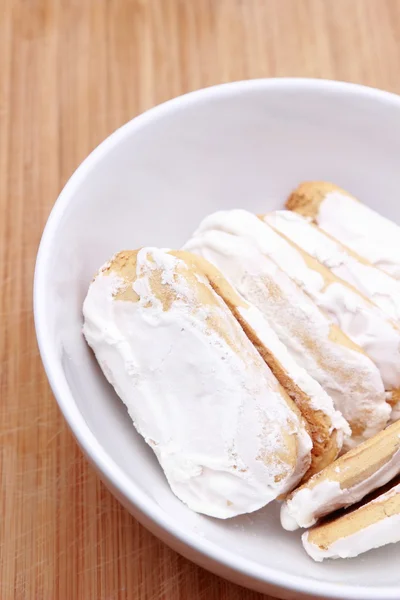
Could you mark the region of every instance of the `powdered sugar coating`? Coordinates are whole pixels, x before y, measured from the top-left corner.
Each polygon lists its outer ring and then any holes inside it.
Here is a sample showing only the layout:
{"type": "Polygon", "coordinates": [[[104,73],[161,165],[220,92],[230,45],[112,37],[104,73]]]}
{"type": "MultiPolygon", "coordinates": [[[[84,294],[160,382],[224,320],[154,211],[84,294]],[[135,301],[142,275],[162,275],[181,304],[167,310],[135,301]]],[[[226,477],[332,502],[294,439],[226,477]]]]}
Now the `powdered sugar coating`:
{"type": "MultiPolygon", "coordinates": [[[[267,320],[259,309],[250,304],[247,308],[240,308],[239,311],[243,319],[247,321],[258,335],[260,340],[265,344],[284,368],[296,385],[307,394],[310,400],[310,406],[317,411],[321,411],[328,416],[330,423],[330,432],[336,429],[339,435],[339,439],[342,440],[344,435],[348,436],[351,435],[351,430],[347,422],[339,411],[335,410],[333,404],[332,400],[316,380],[311,377],[292,357],[290,353],[269,324],[267,320]]],[[[339,441],[340,448],[343,441],[339,441]]]]}

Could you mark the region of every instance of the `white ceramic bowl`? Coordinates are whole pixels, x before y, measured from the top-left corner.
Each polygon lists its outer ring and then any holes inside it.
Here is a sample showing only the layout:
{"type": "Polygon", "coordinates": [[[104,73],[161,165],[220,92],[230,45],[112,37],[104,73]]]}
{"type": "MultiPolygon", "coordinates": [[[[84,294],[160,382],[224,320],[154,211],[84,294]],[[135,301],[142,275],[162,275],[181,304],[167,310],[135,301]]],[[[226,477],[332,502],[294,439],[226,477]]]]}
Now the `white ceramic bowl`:
{"type": "Polygon", "coordinates": [[[172,100],[131,121],[108,138],[82,163],[59,196],[46,226],[37,260],[34,295],[37,334],[45,369],[62,412],[83,449],[109,487],[133,515],[174,549],[202,566],[236,582],[282,598],[332,598],[366,600],[400,600],[400,545],[390,546],[355,559],[313,563],[302,550],[299,533],[283,532],[278,521],[278,508],[275,504],[249,516],[221,521],[192,513],[172,494],[153,453],[135,431],[125,409],[103,377],[81,335],[81,306],[94,271],[117,250],[149,245],[179,247],[205,215],[215,210],[240,207],[261,212],[281,206],[289,191],[304,179],[330,180],[350,190],[384,214],[400,221],[400,97],[351,84],[322,81],[281,79],[240,82],[207,89],[172,100]]]}

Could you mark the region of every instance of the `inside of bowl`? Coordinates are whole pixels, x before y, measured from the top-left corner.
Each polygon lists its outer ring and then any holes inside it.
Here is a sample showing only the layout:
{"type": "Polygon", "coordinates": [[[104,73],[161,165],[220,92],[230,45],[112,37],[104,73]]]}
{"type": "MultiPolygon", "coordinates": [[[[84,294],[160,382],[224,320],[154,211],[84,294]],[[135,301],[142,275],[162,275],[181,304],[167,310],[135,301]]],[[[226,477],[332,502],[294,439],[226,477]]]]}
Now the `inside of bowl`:
{"type": "Polygon", "coordinates": [[[308,577],[326,582],[382,587],[400,585],[400,544],[380,549],[355,559],[315,563],[303,552],[298,533],[284,532],[279,523],[277,504],[272,505],[254,514],[221,522],[192,513],[174,497],[152,452],[136,432],[123,406],[103,377],[81,334],[81,307],[89,283],[97,268],[117,250],[148,245],[178,247],[187,239],[202,217],[215,210],[239,207],[258,212],[280,207],[290,190],[302,180],[313,179],[330,180],[352,191],[367,203],[400,222],[398,158],[400,154],[400,108],[391,101],[358,92],[344,93],[339,89],[326,93],[323,88],[301,88],[265,87],[261,85],[206,95],[162,109],[125,128],[95,153],[70,182],[58,207],[46,241],[49,251],[44,258],[46,293],[40,310],[47,314],[46,350],[56,356],[78,409],[109,456],[172,521],[199,538],[211,540],[220,547],[263,566],[272,567],[284,573],[308,577]]]}

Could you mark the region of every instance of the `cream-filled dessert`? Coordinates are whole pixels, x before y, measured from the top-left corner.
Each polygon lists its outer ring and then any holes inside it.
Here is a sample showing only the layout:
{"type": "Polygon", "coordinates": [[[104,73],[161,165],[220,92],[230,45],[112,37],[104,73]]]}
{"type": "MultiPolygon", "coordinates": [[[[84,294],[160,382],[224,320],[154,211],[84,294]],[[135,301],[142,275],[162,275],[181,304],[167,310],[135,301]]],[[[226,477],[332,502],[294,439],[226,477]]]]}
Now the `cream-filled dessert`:
{"type": "Polygon", "coordinates": [[[394,277],[400,280],[400,226],[360,202],[349,193],[337,186],[326,182],[304,182],[291,194],[286,204],[287,208],[309,218],[325,231],[366,259],[371,263],[385,271],[394,277]]]}
{"type": "Polygon", "coordinates": [[[355,288],[363,295],[384,311],[388,317],[400,324],[400,281],[373,265],[367,260],[359,256],[353,251],[345,246],[323,230],[297,213],[286,210],[280,210],[263,215],[263,220],[327,268],[335,275],[355,288]]]}
{"type": "Polygon", "coordinates": [[[278,382],[221,297],[215,292],[205,274],[181,257],[160,249],[146,248],[137,251],[119,253],[99,271],[91,285],[84,303],[84,334],[106,377],[126,406],[136,428],[155,452],[174,493],[193,510],[215,517],[224,518],[255,511],[291,489],[302,479],[310,464],[312,443],[301,415],[278,382]]]}
{"type": "Polygon", "coordinates": [[[382,546],[400,541],[400,483],[390,490],[352,512],[346,514],[330,522],[316,526],[303,534],[302,539],[303,546],[306,551],[315,561],[320,562],[327,558],[351,558],[382,546]]]}
{"type": "Polygon", "coordinates": [[[369,493],[386,484],[397,476],[400,472],[400,422],[397,422],[367,441],[343,455],[290,494],[285,500],[281,509],[281,521],[284,528],[288,530],[294,530],[300,527],[304,528],[314,525],[318,519],[339,509],[347,507],[360,501],[369,493]]]}
{"type": "Polygon", "coordinates": [[[339,411],[335,410],[332,399],[322,388],[292,357],[285,346],[279,339],[260,310],[248,302],[239,294],[213,265],[198,255],[179,251],[179,257],[184,256],[187,263],[204,272],[213,288],[226,303],[228,307],[286,392],[296,405],[307,423],[307,428],[312,440],[311,461],[310,467],[304,477],[305,480],[332,462],[342,449],[344,438],[351,436],[351,430],[347,422],[339,411]]]}
{"type": "Polygon", "coordinates": [[[125,405],[137,431],[152,448],[175,495],[193,511],[223,519],[256,511],[276,499],[281,501],[281,524],[286,531],[312,527],[301,536],[304,549],[313,560],[352,557],[400,539],[400,227],[374,212],[332,184],[314,182],[301,184],[287,200],[287,209],[257,216],[243,210],[220,211],[205,218],[181,251],[148,247],[120,252],[96,272],[83,305],[83,332],[106,378],[125,405]]]}
{"type": "Polygon", "coordinates": [[[335,324],[330,322],[309,296],[279,267],[269,254],[270,248],[265,232],[266,226],[255,216],[245,211],[237,210],[219,212],[205,218],[184,248],[202,256],[215,265],[236,288],[245,299],[255,305],[263,314],[293,357],[322,387],[331,397],[337,410],[341,412],[352,428],[352,437],[345,440],[345,447],[349,448],[367,439],[384,428],[392,410],[387,402],[384,387],[378,370],[362,349],[345,335],[335,324]]]}
{"type": "Polygon", "coordinates": [[[339,326],[341,330],[369,356],[379,369],[387,392],[398,397],[400,386],[400,329],[376,306],[354,288],[336,276],[319,262],[303,251],[298,246],[252,214],[242,210],[217,212],[203,221],[195,235],[197,237],[204,230],[212,229],[224,231],[248,240],[257,250],[276,264],[311,298],[330,320],[339,326]]]}

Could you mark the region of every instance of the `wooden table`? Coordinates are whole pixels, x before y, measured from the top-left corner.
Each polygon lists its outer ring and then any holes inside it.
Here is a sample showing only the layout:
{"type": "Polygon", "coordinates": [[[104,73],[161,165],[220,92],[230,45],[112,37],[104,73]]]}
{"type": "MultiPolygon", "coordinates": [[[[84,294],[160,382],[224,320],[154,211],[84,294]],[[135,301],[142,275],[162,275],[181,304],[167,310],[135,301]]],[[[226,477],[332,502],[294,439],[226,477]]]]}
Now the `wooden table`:
{"type": "Polygon", "coordinates": [[[400,93],[400,0],[0,0],[0,388],[0,480],[0,599],[26,600],[159,600],[255,600],[263,597],[216,578],[177,555],[140,526],[110,495],[79,451],[61,416],[47,384],[36,345],[32,315],[32,281],[35,256],[43,226],[62,185],[89,151],[118,126],[150,107],[179,94],[205,86],[238,79],[289,75],[332,78],[364,83],[400,93]]]}

